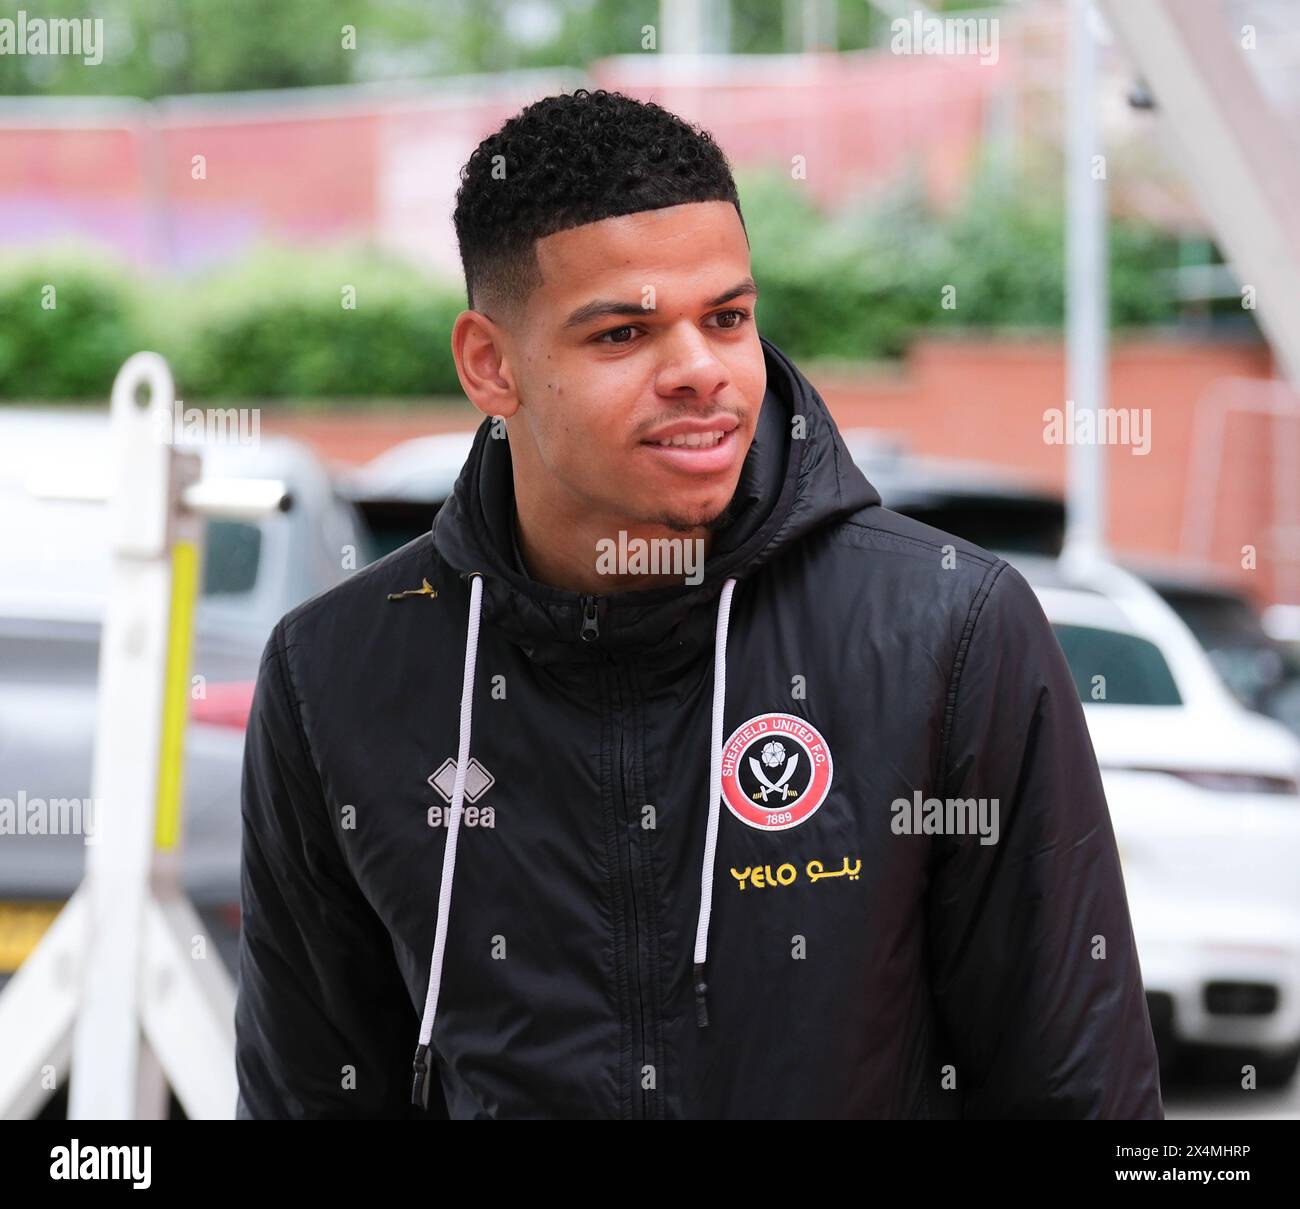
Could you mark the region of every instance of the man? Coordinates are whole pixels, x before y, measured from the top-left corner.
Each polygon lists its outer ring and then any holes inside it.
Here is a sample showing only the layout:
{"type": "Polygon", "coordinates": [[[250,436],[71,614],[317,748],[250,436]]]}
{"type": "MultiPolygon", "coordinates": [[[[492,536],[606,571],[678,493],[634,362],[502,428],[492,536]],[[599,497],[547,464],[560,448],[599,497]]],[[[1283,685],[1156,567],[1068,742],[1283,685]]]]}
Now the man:
{"type": "Polygon", "coordinates": [[[1075,685],[1034,595],[1015,569],[982,549],[887,511],[850,458],[821,399],[790,361],[757,333],[747,238],[727,161],[710,138],[654,105],[584,90],[532,104],[479,146],[464,171],[455,218],[470,299],[451,336],[461,384],[485,418],[452,497],[428,533],[285,616],[267,644],[249,728],[245,768],[241,978],[237,1017],[240,1117],[1162,1117],[1156,1059],[1113,833],[1075,685]]]}

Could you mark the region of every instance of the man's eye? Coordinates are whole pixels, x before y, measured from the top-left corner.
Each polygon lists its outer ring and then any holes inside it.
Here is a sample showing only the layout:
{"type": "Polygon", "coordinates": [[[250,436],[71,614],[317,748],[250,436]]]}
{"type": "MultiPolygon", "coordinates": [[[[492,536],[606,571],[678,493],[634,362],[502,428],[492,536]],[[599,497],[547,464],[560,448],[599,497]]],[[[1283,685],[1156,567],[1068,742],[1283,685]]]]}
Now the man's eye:
{"type": "Polygon", "coordinates": [[[621,327],[604,332],[598,338],[598,342],[607,342],[613,344],[619,344],[631,342],[629,340],[623,339],[609,339],[609,337],[616,336],[620,333],[632,333],[635,329],[630,325],[625,325],[621,327]]]}
{"type": "Polygon", "coordinates": [[[741,309],[732,309],[727,311],[719,312],[717,317],[721,318],[728,315],[735,317],[735,322],[721,325],[723,330],[735,330],[745,324],[751,317],[748,311],[741,309]]]}

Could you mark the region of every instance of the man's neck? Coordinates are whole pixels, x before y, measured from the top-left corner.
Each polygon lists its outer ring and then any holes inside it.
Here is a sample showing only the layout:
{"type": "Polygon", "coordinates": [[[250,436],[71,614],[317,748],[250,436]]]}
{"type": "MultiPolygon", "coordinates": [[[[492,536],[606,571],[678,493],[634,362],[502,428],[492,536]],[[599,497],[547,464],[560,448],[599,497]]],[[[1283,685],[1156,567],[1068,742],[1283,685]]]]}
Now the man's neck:
{"type": "Polygon", "coordinates": [[[624,569],[614,557],[615,570],[608,570],[611,552],[624,548],[636,551],[635,540],[672,539],[673,544],[660,550],[680,549],[682,557],[696,558],[701,569],[711,547],[712,533],[704,527],[688,532],[675,531],[665,526],[591,517],[541,521],[527,503],[516,496],[513,518],[516,539],[526,570],[534,580],[557,589],[595,595],[681,585],[685,579],[679,568],[668,562],[666,572],[651,575],[644,566],[635,570],[624,569]]]}

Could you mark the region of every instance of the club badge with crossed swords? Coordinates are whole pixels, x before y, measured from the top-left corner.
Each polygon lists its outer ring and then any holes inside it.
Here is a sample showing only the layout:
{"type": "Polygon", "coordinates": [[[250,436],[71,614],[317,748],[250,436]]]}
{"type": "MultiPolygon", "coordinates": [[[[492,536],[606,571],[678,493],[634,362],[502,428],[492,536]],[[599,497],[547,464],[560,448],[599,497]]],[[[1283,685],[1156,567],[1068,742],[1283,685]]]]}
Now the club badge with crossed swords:
{"type": "Polygon", "coordinates": [[[789,758],[784,770],[776,782],[769,780],[758,761],[751,756],[748,761],[752,772],[759,781],[762,787],[750,796],[756,799],[761,798],[763,802],[767,802],[769,793],[779,792],[783,801],[790,797],[798,797],[798,791],[785,787],[794,771],[798,758],[798,752],[789,758]]]}

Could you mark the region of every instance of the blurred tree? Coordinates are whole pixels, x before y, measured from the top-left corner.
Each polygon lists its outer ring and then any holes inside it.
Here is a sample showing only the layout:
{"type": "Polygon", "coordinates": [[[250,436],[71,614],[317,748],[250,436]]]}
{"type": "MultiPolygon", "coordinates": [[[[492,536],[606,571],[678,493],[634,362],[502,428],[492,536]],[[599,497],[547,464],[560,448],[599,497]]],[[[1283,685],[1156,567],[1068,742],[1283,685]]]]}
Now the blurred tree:
{"type": "Polygon", "coordinates": [[[23,0],[27,18],[103,19],[102,63],[88,64],[76,56],[0,55],[0,94],[65,94],[131,95],[145,98],[190,92],[284,87],[345,82],[349,77],[356,56],[343,47],[342,26],[363,22],[371,10],[392,7],[377,0],[279,0],[273,6],[259,0],[31,0],[23,0]]]}
{"type": "MultiPolygon", "coordinates": [[[[94,65],[72,56],[0,55],[0,95],[125,95],[149,99],[164,95],[411,79],[536,67],[579,67],[610,54],[644,54],[642,29],[655,26],[657,47],[663,46],[659,0],[369,0],[151,0],[21,0],[28,18],[103,19],[103,61],[94,65]],[[344,46],[346,26],[355,28],[355,48],[344,46]]],[[[734,53],[770,53],[784,51],[799,28],[802,0],[730,0],[729,17],[719,23],[734,53]]],[[[889,18],[865,0],[837,0],[834,37],[839,50],[852,50],[889,41],[889,18]]],[[[960,9],[968,0],[931,1],[931,8],[960,9]]],[[[5,5],[3,15],[13,15],[18,5],[5,5]]]]}
{"type": "Polygon", "coordinates": [[[179,0],[23,0],[28,18],[98,18],[103,20],[103,62],[91,65],[74,56],[0,55],[0,95],[129,95],[150,99],[163,95],[340,84],[388,79],[413,79],[551,65],[581,66],[600,55],[641,52],[641,27],[658,19],[655,0],[420,0],[179,0]],[[345,26],[355,29],[352,46],[345,46],[345,26]]]}

